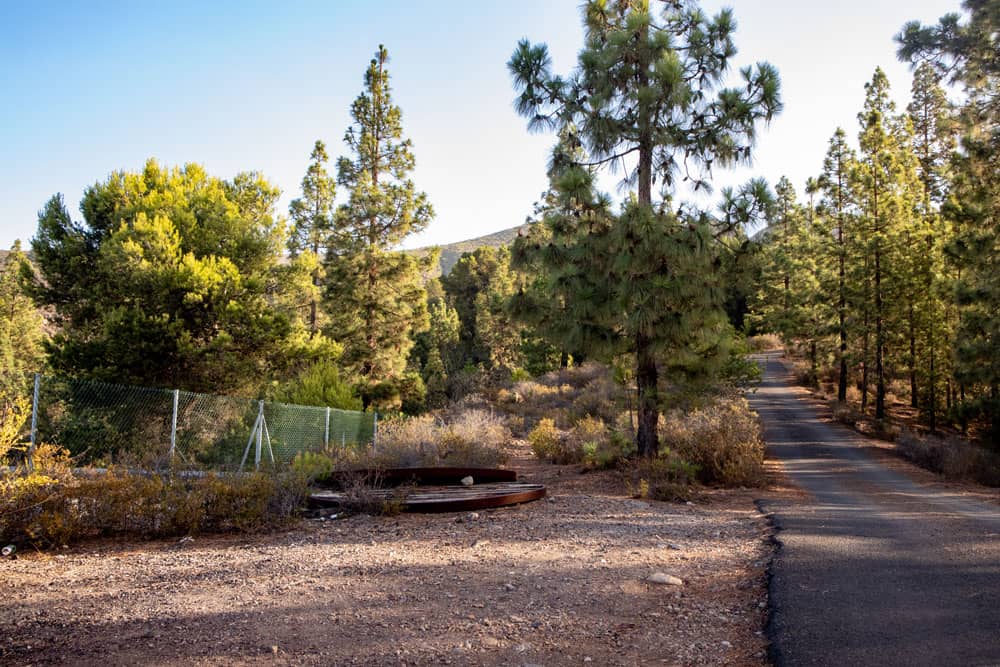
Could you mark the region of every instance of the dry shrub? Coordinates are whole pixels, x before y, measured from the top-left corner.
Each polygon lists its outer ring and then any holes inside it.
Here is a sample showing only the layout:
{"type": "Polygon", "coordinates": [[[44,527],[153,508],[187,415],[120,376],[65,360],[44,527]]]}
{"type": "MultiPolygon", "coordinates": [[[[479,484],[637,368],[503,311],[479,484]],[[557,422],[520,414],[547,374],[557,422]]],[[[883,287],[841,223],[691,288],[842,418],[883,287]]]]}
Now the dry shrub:
{"type": "Polygon", "coordinates": [[[665,449],[656,458],[635,460],[625,471],[623,475],[628,492],[632,497],[665,501],[685,500],[690,497],[692,485],[697,481],[698,467],[680,457],[676,452],[665,449]]]}
{"type": "Polygon", "coordinates": [[[662,415],[659,430],[663,445],[674,451],[681,459],[697,466],[699,480],[705,483],[732,486],[761,486],[764,482],[764,446],[757,414],[751,410],[746,400],[741,397],[719,399],[708,406],[688,412],[672,410],[662,415]]]}
{"type": "Polygon", "coordinates": [[[835,420],[843,424],[853,427],[864,418],[862,414],[849,403],[842,403],[835,400],[830,402],[831,414],[835,420]]]}
{"type": "Polygon", "coordinates": [[[336,480],[344,499],[341,503],[341,507],[346,511],[375,515],[395,516],[401,513],[405,499],[411,487],[407,486],[397,487],[388,492],[382,490],[384,486],[381,473],[377,470],[367,470],[363,472],[343,472],[336,475],[336,480]]]}
{"type": "Polygon", "coordinates": [[[773,334],[762,334],[749,337],[746,342],[749,348],[752,352],[760,352],[771,351],[781,349],[783,345],[779,337],[773,334]]]}
{"type": "Polygon", "coordinates": [[[580,462],[583,456],[582,448],[577,442],[565,436],[556,426],[554,420],[547,418],[542,418],[538,423],[528,434],[528,441],[536,457],[542,460],[560,464],[568,464],[580,462]]]}
{"type": "Polygon", "coordinates": [[[440,421],[429,415],[407,418],[403,417],[387,420],[380,425],[377,447],[371,456],[373,467],[404,467],[445,465],[483,467],[495,467],[508,461],[507,445],[512,435],[502,419],[483,410],[472,409],[459,413],[449,422],[440,421]]]}
{"type": "Polygon", "coordinates": [[[1000,456],[961,438],[953,436],[944,438],[930,435],[922,435],[904,427],[896,439],[896,444],[900,452],[907,458],[920,466],[943,475],[947,478],[973,480],[992,486],[1000,486],[1000,456]]]}
{"type": "Polygon", "coordinates": [[[608,367],[596,362],[586,362],[580,365],[549,372],[538,379],[540,383],[550,386],[562,387],[566,390],[579,389],[600,378],[610,377],[608,367]]]}
{"type": "Polygon", "coordinates": [[[120,534],[142,537],[165,537],[205,532],[252,531],[282,524],[291,519],[302,505],[307,491],[306,478],[294,472],[275,474],[261,473],[193,476],[140,474],[118,469],[78,474],[69,473],[66,456],[61,457],[40,449],[41,466],[36,459],[36,471],[26,475],[8,475],[0,479],[0,542],[28,542],[40,547],[63,545],[81,538],[120,534]]]}
{"type": "Polygon", "coordinates": [[[572,413],[579,417],[589,416],[599,418],[607,422],[613,422],[618,414],[618,403],[620,396],[620,389],[610,377],[602,376],[589,381],[580,391],[577,397],[573,400],[572,413]]]}

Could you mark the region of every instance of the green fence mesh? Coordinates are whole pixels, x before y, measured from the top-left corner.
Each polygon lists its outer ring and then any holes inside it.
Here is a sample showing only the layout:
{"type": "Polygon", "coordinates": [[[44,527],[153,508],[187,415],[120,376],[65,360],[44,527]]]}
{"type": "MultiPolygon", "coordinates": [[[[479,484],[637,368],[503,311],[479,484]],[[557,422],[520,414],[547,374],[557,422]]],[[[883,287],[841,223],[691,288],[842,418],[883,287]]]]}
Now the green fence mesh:
{"type": "Polygon", "coordinates": [[[159,466],[172,462],[196,467],[222,470],[238,468],[246,452],[247,465],[253,466],[257,459],[256,442],[259,429],[262,448],[261,462],[288,465],[299,451],[322,449],[326,447],[351,447],[374,442],[376,414],[319,407],[294,405],[224,396],[42,376],[40,380],[37,441],[61,445],[83,464],[130,463],[159,466]]]}

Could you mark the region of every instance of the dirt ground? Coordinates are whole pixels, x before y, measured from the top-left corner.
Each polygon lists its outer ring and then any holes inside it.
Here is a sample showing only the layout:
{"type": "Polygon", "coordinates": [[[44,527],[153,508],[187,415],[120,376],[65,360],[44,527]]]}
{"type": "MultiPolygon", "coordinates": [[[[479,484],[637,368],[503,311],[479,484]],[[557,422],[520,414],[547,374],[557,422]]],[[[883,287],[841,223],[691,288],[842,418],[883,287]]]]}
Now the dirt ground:
{"type": "Polygon", "coordinates": [[[0,560],[0,664],[284,665],[699,665],[766,665],[766,568],[771,556],[770,528],[753,503],[760,491],[710,491],[695,498],[693,504],[646,502],[625,497],[614,472],[580,474],[577,468],[540,464],[529,457],[523,443],[513,463],[522,480],[546,483],[550,497],[530,504],[471,513],[306,520],[292,530],[264,535],[199,536],[192,540],[148,542],[96,541],[54,553],[21,553],[19,558],[0,560]],[[649,583],[646,579],[656,571],[681,578],[683,585],[649,583]]]}

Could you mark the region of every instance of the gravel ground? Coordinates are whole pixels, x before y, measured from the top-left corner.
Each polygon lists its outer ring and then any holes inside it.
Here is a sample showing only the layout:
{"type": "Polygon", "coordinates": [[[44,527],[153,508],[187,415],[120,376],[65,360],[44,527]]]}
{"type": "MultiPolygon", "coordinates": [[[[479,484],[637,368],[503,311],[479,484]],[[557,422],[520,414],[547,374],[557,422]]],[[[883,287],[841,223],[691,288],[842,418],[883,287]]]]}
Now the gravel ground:
{"type": "Polygon", "coordinates": [[[95,541],[55,553],[26,554],[0,562],[0,661],[4,664],[57,664],[520,665],[765,664],[767,646],[762,634],[766,611],[765,569],[772,554],[771,531],[752,501],[761,494],[750,491],[707,491],[690,504],[649,503],[623,497],[614,472],[579,474],[576,468],[544,465],[529,458],[522,442],[513,464],[522,480],[546,483],[550,497],[530,504],[473,513],[308,520],[288,531],[263,535],[202,536],[178,542],[95,541]],[[680,577],[683,585],[650,583],[653,572],[680,577]]]}

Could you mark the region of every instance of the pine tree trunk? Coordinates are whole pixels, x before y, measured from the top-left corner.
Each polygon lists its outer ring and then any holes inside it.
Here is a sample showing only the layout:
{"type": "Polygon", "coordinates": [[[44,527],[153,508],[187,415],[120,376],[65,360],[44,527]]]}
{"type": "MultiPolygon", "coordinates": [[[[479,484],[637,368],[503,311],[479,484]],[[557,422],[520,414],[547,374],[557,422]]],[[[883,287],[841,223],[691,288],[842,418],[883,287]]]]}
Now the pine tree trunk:
{"type": "Polygon", "coordinates": [[[636,340],[636,357],[637,363],[636,378],[638,398],[637,403],[638,420],[637,439],[638,456],[648,458],[655,457],[658,453],[659,443],[657,429],[659,414],[658,398],[657,394],[658,376],[657,367],[648,342],[645,337],[640,335],[636,340]]]}
{"type": "MultiPolygon", "coordinates": [[[[840,363],[838,385],[838,402],[846,402],[847,396],[848,367],[847,362],[846,303],[845,268],[845,256],[842,248],[839,259],[839,294],[838,298],[839,336],[840,343],[839,350],[840,363]]],[[[841,227],[839,244],[843,245],[843,232],[841,227]]]]}
{"type": "Polygon", "coordinates": [[[875,266],[874,286],[875,292],[875,314],[876,336],[875,364],[876,380],[876,396],[875,419],[880,420],[885,418],[884,346],[884,324],[881,279],[881,248],[877,246],[874,254],[875,266]]]}
{"type": "Polygon", "coordinates": [[[928,344],[929,352],[929,378],[928,385],[929,393],[928,397],[929,425],[930,431],[934,434],[937,430],[936,407],[936,379],[935,356],[935,350],[932,336],[929,336],[928,344]]]}
{"type": "MultiPolygon", "coordinates": [[[[659,453],[659,442],[657,430],[659,416],[658,385],[658,372],[650,341],[641,332],[636,335],[636,352],[637,366],[636,370],[638,413],[637,446],[640,457],[651,458],[659,453]]],[[[638,202],[646,210],[652,210],[652,174],[653,160],[652,119],[648,101],[640,97],[639,107],[638,202]]],[[[647,86],[650,63],[642,62],[639,66],[639,86],[647,86]]],[[[639,39],[648,40],[648,36],[644,31],[639,39]]]]}
{"type": "Polygon", "coordinates": [[[910,404],[912,408],[918,408],[918,389],[916,365],[916,332],[914,306],[911,300],[908,311],[909,325],[909,361],[910,397],[910,404]]]}

